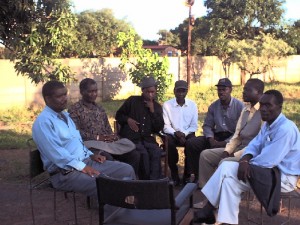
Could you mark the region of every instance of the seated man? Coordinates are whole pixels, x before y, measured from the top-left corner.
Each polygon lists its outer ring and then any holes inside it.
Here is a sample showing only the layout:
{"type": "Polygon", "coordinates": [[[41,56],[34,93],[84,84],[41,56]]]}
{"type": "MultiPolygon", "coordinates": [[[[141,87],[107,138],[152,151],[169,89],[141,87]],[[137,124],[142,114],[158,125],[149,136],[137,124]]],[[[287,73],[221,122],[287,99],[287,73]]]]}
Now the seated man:
{"type": "Polygon", "coordinates": [[[72,105],[69,109],[70,116],[76,124],[77,128],[80,132],[81,136],[84,141],[85,146],[89,148],[96,149],[101,152],[104,151],[106,157],[112,156],[112,158],[129,164],[134,168],[136,174],[138,174],[138,170],[140,158],[140,154],[135,150],[135,144],[128,139],[123,138],[121,139],[115,134],[113,132],[109,123],[107,115],[105,111],[101,105],[96,104],[95,100],[96,100],[98,93],[97,85],[96,81],[90,78],[86,78],[81,81],[79,86],[82,97],[78,102],[72,105]]]}
{"type": "Polygon", "coordinates": [[[203,129],[203,136],[200,136],[191,142],[186,142],[186,151],[187,163],[191,168],[190,172],[195,174],[198,179],[199,164],[199,160],[200,154],[203,150],[211,148],[220,148],[225,146],[235,132],[236,125],[239,117],[244,106],[243,102],[231,96],[232,89],[232,85],[231,81],[227,78],[223,78],[219,80],[217,86],[217,90],[219,99],[212,103],[209,107],[202,127],[203,129]]]}
{"type": "Polygon", "coordinates": [[[201,209],[195,212],[194,221],[198,223],[215,223],[214,209],[218,208],[218,216],[217,220],[219,223],[234,224],[238,224],[239,204],[241,200],[241,194],[252,188],[255,194],[266,210],[269,215],[275,215],[278,211],[280,207],[280,192],[289,192],[295,189],[300,171],[300,134],[296,125],[282,114],[283,95],[277,90],[269,90],[264,93],[259,102],[262,120],[266,121],[263,125],[259,133],[247,146],[239,162],[229,161],[223,162],[206,184],[201,191],[205,195],[208,200],[207,204],[201,209]]]}
{"type": "Polygon", "coordinates": [[[122,126],[119,133],[121,137],[127,138],[136,144],[136,149],[141,153],[141,162],[142,170],[139,177],[141,179],[150,179],[152,180],[161,178],[161,150],[152,134],[162,130],[164,125],[162,109],[161,105],[155,101],[156,93],[156,86],[157,84],[153,76],[144,77],[140,85],[142,92],[142,96],[132,96],[128,98],[118,110],[116,113],[116,120],[122,126]]]}
{"type": "Polygon", "coordinates": [[[208,149],[201,152],[199,162],[199,187],[202,188],[214,172],[221,160],[225,159],[238,161],[240,157],[243,152],[242,149],[247,146],[250,141],[257,135],[261,127],[262,122],[260,113],[259,108],[259,100],[263,94],[264,88],[264,84],[261,80],[257,79],[249,79],[246,83],[244,87],[243,96],[243,101],[249,103],[243,110],[239,118],[234,135],[227,144],[225,148],[220,148],[208,149]]]}
{"type": "Polygon", "coordinates": [[[67,112],[63,112],[67,105],[67,90],[62,82],[54,81],[50,81],[45,83],[42,89],[42,93],[46,106],[34,122],[32,130],[33,139],[37,146],[40,152],[44,167],[49,173],[51,177],[51,182],[54,188],[65,191],[71,191],[80,192],[89,196],[97,196],[97,191],[95,177],[102,173],[115,178],[135,179],[135,174],[133,168],[129,165],[121,162],[111,161],[106,161],[104,156],[99,155],[95,155],[84,146],[81,136],[74,123],[67,112]]]}
{"type": "MultiPolygon", "coordinates": [[[[187,94],[188,90],[188,86],[186,81],[180,80],[175,82],[174,93],[175,97],[167,101],[163,104],[163,116],[165,125],[164,126],[164,131],[168,136],[168,161],[169,167],[171,171],[171,175],[175,186],[180,184],[180,179],[178,173],[178,169],[177,165],[179,157],[178,152],[176,147],[180,146],[184,147],[187,141],[193,141],[195,138],[195,133],[198,128],[198,110],[197,106],[194,102],[190,100],[185,98],[187,94]]],[[[194,174],[190,172],[189,165],[185,165],[186,169],[185,168],[186,174],[183,180],[185,181],[189,176],[190,182],[193,182],[195,178],[194,174]]]]}

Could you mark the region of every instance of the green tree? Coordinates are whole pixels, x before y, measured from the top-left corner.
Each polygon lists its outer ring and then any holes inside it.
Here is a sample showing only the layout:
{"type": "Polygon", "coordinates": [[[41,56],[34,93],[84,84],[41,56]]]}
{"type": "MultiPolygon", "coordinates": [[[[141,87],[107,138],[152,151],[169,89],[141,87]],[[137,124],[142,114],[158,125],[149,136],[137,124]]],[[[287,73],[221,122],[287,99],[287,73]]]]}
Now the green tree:
{"type": "Polygon", "coordinates": [[[129,24],[122,20],[119,20],[114,17],[112,10],[108,9],[102,9],[104,10],[92,11],[84,11],[77,15],[78,21],[76,28],[78,32],[78,40],[80,44],[78,44],[78,52],[80,57],[103,57],[110,56],[114,54],[117,48],[117,34],[120,32],[128,32],[131,27],[129,24]]]}
{"type": "Polygon", "coordinates": [[[224,71],[226,76],[229,76],[228,72],[231,64],[231,49],[228,44],[233,41],[246,40],[254,40],[261,32],[266,33],[275,33],[278,26],[282,21],[282,15],[284,11],[282,7],[284,0],[253,0],[249,1],[239,0],[206,0],[204,3],[207,8],[207,17],[209,24],[210,34],[208,40],[210,40],[208,47],[211,54],[218,56],[222,62],[224,71]]]}
{"type": "Polygon", "coordinates": [[[288,23],[285,27],[280,29],[278,37],[283,39],[286,42],[297,51],[294,53],[299,55],[300,53],[300,18],[299,20],[293,21],[288,23]]]}
{"type": "Polygon", "coordinates": [[[241,0],[205,0],[204,4],[208,10],[207,16],[211,23],[211,28],[214,32],[218,32],[225,33],[225,37],[229,38],[242,39],[253,38],[258,35],[260,31],[275,29],[281,23],[282,17],[284,10],[282,7],[285,0],[247,0],[249,1],[241,0]]]}
{"type": "Polygon", "coordinates": [[[228,46],[231,53],[230,57],[232,62],[237,64],[241,69],[248,72],[251,76],[255,74],[259,74],[264,73],[271,69],[275,66],[280,62],[279,60],[285,57],[290,53],[293,52],[293,48],[290,47],[287,43],[282,40],[275,40],[274,35],[261,33],[261,34],[253,39],[236,40],[234,39],[229,42],[228,46]]]}
{"type": "Polygon", "coordinates": [[[179,37],[175,34],[172,33],[172,32],[165,30],[159,30],[158,35],[160,36],[158,41],[160,44],[161,45],[170,45],[175,47],[179,46],[180,42],[179,37]]]}
{"type": "Polygon", "coordinates": [[[15,70],[20,74],[29,77],[33,82],[37,83],[51,79],[56,79],[66,82],[74,78],[69,67],[64,65],[56,59],[61,56],[65,49],[70,47],[75,39],[73,29],[76,22],[76,18],[71,10],[71,3],[67,0],[39,0],[33,1],[3,0],[0,11],[1,16],[0,27],[0,38],[3,45],[11,51],[10,59],[15,61],[15,70]]]}
{"type": "Polygon", "coordinates": [[[153,54],[151,50],[142,48],[143,42],[137,38],[135,31],[131,29],[128,33],[122,32],[118,33],[118,47],[120,47],[122,52],[121,55],[121,61],[120,68],[126,72],[128,72],[131,79],[134,84],[139,85],[143,77],[151,75],[158,81],[157,91],[158,97],[160,101],[164,99],[164,95],[172,81],[172,75],[168,73],[169,66],[169,62],[167,57],[160,58],[157,53],[153,54]]]}

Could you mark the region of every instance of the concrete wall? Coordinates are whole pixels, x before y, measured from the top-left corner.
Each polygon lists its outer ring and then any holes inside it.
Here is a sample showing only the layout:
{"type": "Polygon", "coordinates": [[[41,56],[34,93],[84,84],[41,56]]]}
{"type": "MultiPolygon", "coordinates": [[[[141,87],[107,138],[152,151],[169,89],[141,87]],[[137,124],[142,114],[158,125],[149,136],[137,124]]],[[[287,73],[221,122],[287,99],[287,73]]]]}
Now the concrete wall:
{"type": "MultiPolygon", "coordinates": [[[[140,93],[140,88],[135,86],[126,75],[118,67],[120,62],[119,58],[103,58],[101,59],[62,59],[63,63],[69,65],[76,75],[78,82],[74,82],[68,85],[70,101],[75,102],[80,96],[78,88],[79,81],[86,77],[94,78],[98,83],[100,100],[115,99],[121,99],[130,95],[140,93]]],[[[27,78],[17,74],[14,70],[14,64],[8,60],[0,60],[0,109],[4,109],[15,106],[29,106],[35,104],[44,104],[41,94],[41,90],[42,84],[35,85],[27,78]]],[[[191,78],[191,82],[196,82],[206,86],[211,86],[216,84],[219,79],[225,76],[221,62],[217,57],[194,57],[192,61],[191,78]]],[[[267,82],[271,80],[275,80],[280,82],[293,83],[300,82],[300,55],[295,56],[290,56],[287,60],[283,60],[280,66],[272,69],[270,72],[257,76],[255,76],[267,82]]],[[[186,57],[169,57],[170,65],[169,73],[173,74],[173,80],[186,79],[186,57]]],[[[229,72],[229,77],[234,85],[241,85],[241,76],[240,71],[236,65],[231,65],[229,72]]],[[[246,80],[251,76],[246,74],[246,80]]]]}

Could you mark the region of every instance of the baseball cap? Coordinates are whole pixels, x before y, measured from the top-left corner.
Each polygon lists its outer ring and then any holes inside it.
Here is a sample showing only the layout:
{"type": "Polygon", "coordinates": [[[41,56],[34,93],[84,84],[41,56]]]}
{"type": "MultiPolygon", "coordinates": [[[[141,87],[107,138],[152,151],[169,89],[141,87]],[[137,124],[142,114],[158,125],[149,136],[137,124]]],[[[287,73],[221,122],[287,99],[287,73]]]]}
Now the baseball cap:
{"type": "Polygon", "coordinates": [[[220,80],[219,78],[218,84],[214,86],[223,86],[228,87],[232,87],[232,85],[231,81],[227,78],[221,78],[220,80]]]}
{"type": "Polygon", "coordinates": [[[188,87],[187,82],[183,80],[179,80],[175,82],[175,88],[174,86],[175,90],[178,89],[186,89],[187,91],[188,87]]]}
{"type": "Polygon", "coordinates": [[[157,85],[157,81],[153,78],[155,77],[149,76],[145,77],[143,77],[139,86],[143,89],[146,88],[153,87],[157,85]]]}

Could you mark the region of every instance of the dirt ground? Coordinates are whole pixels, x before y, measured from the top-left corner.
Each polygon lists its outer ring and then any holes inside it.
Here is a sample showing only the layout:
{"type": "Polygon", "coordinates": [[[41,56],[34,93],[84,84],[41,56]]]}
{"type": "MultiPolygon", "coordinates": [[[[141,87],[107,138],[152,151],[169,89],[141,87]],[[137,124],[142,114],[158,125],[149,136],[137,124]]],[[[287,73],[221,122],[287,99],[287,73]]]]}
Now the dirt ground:
{"type": "MultiPolygon", "coordinates": [[[[28,180],[28,154],[27,150],[17,149],[13,149],[9,150],[0,150],[1,157],[0,158],[0,225],[28,225],[33,224],[32,220],[29,197],[28,180]]],[[[36,218],[36,225],[42,225],[46,224],[51,225],[69,225],[74,224],[74,216],[72,196],[67,199],[60,192],[57,197],[58,201],[57,215],[58,221],[54,221],[53,210],[53,196],[52,192],[44,191],[34,191],[34,210],[36,218]]],[[[92,208],[87,210],[86,203],[86,198],[83,196],[78,194],[76,197],[77,201],[77,209],[79,220],[79,225],[98,224],[98,214],[95,199],[92,203],[92,208]]],[[[300,203],[299,199],[292,200],[291,220],[290,225],[300,225],[300,203]]],[[[267,216],[264,211],[263,215],[264,224],[280,225],[287,217],[286,210],[283,210],[283,212],[271,218],[267,216]]],[[[247,217],[246,199],[243,199],[240,206],[239,223],[240,225],[248,224],[247,217]]],[[[251,203],[250,215],[255,221],[260,222],[258,201],[254,199],[251,203]]],[[[200,190],[195,193],[194,203],[201,200],[200,190]]],[[[284,209],[287,204],[284,200],[284,209]]],[[[181,189],[176,188],[178,192],[181,189]]]]}

